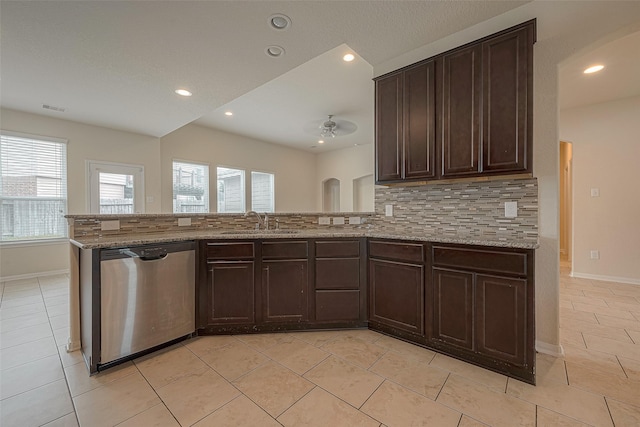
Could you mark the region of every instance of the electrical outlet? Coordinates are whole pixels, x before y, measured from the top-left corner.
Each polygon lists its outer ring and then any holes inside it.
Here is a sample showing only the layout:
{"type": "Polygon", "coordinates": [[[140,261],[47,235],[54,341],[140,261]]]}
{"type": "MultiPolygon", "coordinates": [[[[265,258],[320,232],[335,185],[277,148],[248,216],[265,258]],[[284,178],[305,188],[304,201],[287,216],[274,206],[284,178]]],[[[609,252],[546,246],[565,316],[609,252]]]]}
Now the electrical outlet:
{"type": "Polygon", "coordinates": [[[510,218],[516,218],[517,216],[517,202],[513,201],[514,202],[505,202],[504,206],[505,212],[505,217],[510,218]]]}
{"type": "Polygon", "coordinates": [[[333,224],[336,225],[344,225],[345,223],[345,218],[343,217],[333,217],[333,224]]]}
{"type": "Polygon", "coordinates": [[[355,225],[360,224],[362,223],[361,218],[362,217],[354,216],[353,217],[349,217],[349,224],[355,225]]]}
{"type": "Polygon", "coordinates": [[[599,188],[591,188],[590,193],[592,198],[593,197],[600,197],[599,188]]]}
{"type": "Polygon", "coordinates": [[[330,225],[330,218],[328,217],[319,217],[318,220],[318,224],[321,225],[330,225]]]}
{"type": "Polygon", "coordinates": [[[385,216],[389,217],[393,217],[393,205],[389,204],[390,205],[385,205],[385,216]]]}
{"type": "Polygon", "coordinates": [[[102,231],[110,231],[119,230],[120,228],[120,221],[118,220],[110,220],[108,221],[101,221],[100,225],[102,231]]]}
{"type": "Polygon", "coordinates": [[[596,260],[600,258],[599,250],[591,250],[590,253],[590,258],[592,259],[596,259],[596,260]]]}
{"type": "Polygon", "coordinates": [[[191,218],[178,218],[178,226],[190,226],[191,224],[191,218]]]}

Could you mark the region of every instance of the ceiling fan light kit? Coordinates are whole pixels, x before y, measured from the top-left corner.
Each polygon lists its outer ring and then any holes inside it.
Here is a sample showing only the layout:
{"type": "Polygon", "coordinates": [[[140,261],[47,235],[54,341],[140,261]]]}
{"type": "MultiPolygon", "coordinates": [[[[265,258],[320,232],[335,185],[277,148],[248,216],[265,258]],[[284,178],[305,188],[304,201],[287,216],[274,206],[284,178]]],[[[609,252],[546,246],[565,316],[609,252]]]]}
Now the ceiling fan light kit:
{"type": "Polygon", "coordinates": [[[334,138],[351,134],[357,130],[357,126],[355,123],[345,120],[334,119],[334,115],[328,115],[327,120],[318,120],[307,123],[304,127],[305,132],[311,134],[324,140],[328,138],[334,138]]]}

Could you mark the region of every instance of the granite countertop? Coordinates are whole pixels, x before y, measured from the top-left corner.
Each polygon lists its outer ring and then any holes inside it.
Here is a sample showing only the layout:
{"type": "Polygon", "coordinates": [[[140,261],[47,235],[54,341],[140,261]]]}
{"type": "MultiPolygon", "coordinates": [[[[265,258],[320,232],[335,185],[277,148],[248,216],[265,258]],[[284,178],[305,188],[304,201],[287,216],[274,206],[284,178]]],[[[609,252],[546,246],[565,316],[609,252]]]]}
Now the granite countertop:
{"type": "Polygon", "coordinates": [[[464,235],[450,235],[407,232],[365,229],[302,229],[298,230],[268,230],[195,230],[180,232],[148,233],[92,238],[78,237],[74,239],[70,239],[71,243],[83,249],[89,249],[123,247],[135,245],[205,239],[230,240],[249,239],[292,239],[365,237],[426,242],[462,244],[509,248],[537,249],[539,245],[535,242],[519,240],[501,240],[495,237],[488,237],[464,235]]]}

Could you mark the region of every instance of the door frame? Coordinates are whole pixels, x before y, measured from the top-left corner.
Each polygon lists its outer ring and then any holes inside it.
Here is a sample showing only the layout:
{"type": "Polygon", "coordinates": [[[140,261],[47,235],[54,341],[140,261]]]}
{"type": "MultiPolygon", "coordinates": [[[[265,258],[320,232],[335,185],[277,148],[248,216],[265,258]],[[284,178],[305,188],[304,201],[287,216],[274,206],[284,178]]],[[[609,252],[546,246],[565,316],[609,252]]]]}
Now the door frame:
{"type": "Polygon", "coordinates": [[[145,213],[145,202],[144,165],[130,164],[92,160],[86,160],[86,187],[87,191],[86,204],[86,209],[88,213],[99,214],[99,180],[94,178],[101,172],[119,174],[134,175],[134,212],[137,214],[145,213]]]}

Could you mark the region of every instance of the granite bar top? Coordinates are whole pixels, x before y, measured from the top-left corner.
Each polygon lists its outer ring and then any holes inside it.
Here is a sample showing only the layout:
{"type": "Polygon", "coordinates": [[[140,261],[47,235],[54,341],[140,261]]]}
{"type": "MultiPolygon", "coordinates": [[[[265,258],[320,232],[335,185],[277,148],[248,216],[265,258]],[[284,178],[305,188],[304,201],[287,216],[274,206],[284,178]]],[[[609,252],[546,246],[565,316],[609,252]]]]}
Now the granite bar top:
{"type": "MultiPolygon", "coordinates": [[[[203,217],[207,218],[214,217],[242,217],[245,213],[209,213],[162,213],[128,214],[69,214],[64,217],[68,219],[78,219],[82,220],[91,219],[109,220],[116,219],[141,218],[162,218],[203,217]]],[[[360,212],[279,212],[267,213],[269,217],[288,216],[314,216],[327,217],[342,216],[346,217],[353,216],[374,216],[376,212],[368,211],[360,212]]],[[[257,212],[262,215],[264,212],[257,212]]]]}
{"type": "Polygon", "coordinates": [[[538,249],[539,243],[531,241],[501,239],[497,237],[490,237],[463,235],[452,235],[391,231],[353,228],[355,229],[311,229],[289,230],[203,230],[179,232],[150,233],[91,238],[78,237],[69,241],[82,249],[90,249],[124,247],[136,245],[206,239],[226,240],[259,239],[296,239],[319,238],[356,238],[365,237],[386,239],[405,240],[421,242],[448,243],[510,248],[538,249]]]}

